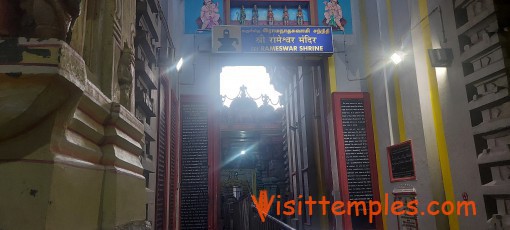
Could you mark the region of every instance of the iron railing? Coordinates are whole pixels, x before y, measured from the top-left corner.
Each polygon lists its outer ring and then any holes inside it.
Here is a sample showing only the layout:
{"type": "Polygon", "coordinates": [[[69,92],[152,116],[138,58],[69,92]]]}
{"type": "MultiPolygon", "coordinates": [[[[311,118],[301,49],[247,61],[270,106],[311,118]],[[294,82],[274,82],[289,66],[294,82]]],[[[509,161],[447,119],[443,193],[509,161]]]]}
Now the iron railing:
{"type": "Polygon", "coordinates": [[[236,202],[231,204],[230,218],[227,218],[224,229],[233,230],[295,230],[294,228],[288,225],[282,221],[270,215],[267,215],[264,222],[262,222],[257,210],[254,205],[250,196],[248,196],[236,202]]]}

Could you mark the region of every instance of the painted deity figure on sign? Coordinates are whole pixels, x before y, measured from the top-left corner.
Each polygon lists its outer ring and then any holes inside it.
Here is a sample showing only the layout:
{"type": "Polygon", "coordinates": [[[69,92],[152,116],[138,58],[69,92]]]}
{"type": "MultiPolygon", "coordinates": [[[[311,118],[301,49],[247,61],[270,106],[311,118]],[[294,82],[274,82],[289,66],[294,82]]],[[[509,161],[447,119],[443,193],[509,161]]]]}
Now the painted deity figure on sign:
{"type": "Polygon", "coordinates": [[[304,18],[302,10],[301,5],[298,5],[298,10],[296,18],[298,26],[299,25],[303,25],[304,18]]]}
{"type": "Polygon", "coordinates": [[[245,23],[246,18],[246,14],[245,9],[243,4],[241,7],[240,16],[238,20],[240,25],[244,25],[245,23]]]}
{"type": "Polygon", "coordinates": [[[289,15],[288,10],[286,6],[284,6],[283,17],[283,25],[289,25],[289,15]]]}
{"type": "Polygon", "coordinates": [[[219,12],[218,3],[213,3],[212,0],[203,0],[203,5],[201,9],[201,13],[200,18],[202,23],[201,28],[202,29],[210,29],[214,26],[219,24],[220,15],[219,12]]]}
{"type": "Polygon", "coordinates": [[[271,5],[269,5],[268,12],[268,25],[274,25],[274,13],[273,13],[271,5]]]}
{"type": "Polygon", "coordinates": [[[252,25],[258,25],[258,19],[259,17],[257,5],[254,5],[252,11],[252,25]]]}
{"type": "Polygon", "coordinates": [[[330,26],[332,26],[334,30],[335,29],[343,31],[344,29],[344,25],[347,23],[345,19],[343,19],[342,9],[338,2],[338,0],[331,0],[328,2],[324,2],[325,6],[325,10],[323,24],[330,26]]]}

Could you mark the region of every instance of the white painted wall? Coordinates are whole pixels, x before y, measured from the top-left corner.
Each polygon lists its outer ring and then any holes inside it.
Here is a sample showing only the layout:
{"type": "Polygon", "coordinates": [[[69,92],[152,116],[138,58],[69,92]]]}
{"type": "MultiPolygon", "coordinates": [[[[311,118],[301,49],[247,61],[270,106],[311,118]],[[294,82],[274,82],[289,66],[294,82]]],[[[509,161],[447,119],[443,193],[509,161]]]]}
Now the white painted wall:
{"type": "MultiPolygon", "coordinates": [[[[432,200],[444,200],[444,188],[442,188],[442,176],[437,155],[437,143],[433,120],[433,116],[426,62],[429,57],[424,47],[423,36],[420,23],[422,19],[419,15],[417,1],[409,1],[391,0],[391,5],[395,42],[394,47],[399,48],[403,43],[403,51],[407,53],[406,60],[395,68],[390,66],[386,69],[387,87],[385,87],[384,70],[379,71],[379,76],[373,78],[374,82],[374,103],[379,141],[378,149],[380,154],[380,169],[385,193],[391,193],[393,189],[400,184],[408,184],[416,188],[420,202],[419,209],[425,210],[425,204],[432,200]],[[387,163],[386,148],[390,143],[399,143],[395,98],[392,72],[396,73],[399,78],[406,135],[405,139],[412,139],[415,158],[417,181],[390,183],[387,163]]],[[[473,140],[471,136],[469,118],[460,62],[456,61],[443,77],[438,74],[439,94],[445,134],[448,148],[449,162],[451,169],[454,188],[455,200],[462,200],[461,194],[467,191],[471,200],[477,203],[477,217],[459,217],[460,229],[485,229],[485,214],[481,192],[473,140]]],[[[375,13],[372,8],[374,4],[366,4],[366,11],[370,41],[368,45],[370,50],[377,50],[376,42],[389,54],[392,47],[389,43],[388,11],[385,0],[377,0],[379,7],[375,13]],[[380,40],[373,39],[379,34],[374,25],[377,21],[374,16],[379,14],[380,40]]],[[[449,38],[444,47],[454,48],[455,56],[458,56],[458,45],[455,34],[456,30],[452,8],[453,2],[449,0],[439,1],[442,7],[446,31],[449,38]]],[[[419,216],[419,222],[420,228],[429,229],[444,229],[448,227],[448,220],[444,217],[419,216]]],[[[437,13],[429,16],[433,47],[438,48],[442,39],[441,26],[437,13]]],[[[387,216],[387,223],[388,229],[396,229],[396,216],[387,216]]],[[[429,12],[437,6],[438,1],[429,1],[429,12]]]]}

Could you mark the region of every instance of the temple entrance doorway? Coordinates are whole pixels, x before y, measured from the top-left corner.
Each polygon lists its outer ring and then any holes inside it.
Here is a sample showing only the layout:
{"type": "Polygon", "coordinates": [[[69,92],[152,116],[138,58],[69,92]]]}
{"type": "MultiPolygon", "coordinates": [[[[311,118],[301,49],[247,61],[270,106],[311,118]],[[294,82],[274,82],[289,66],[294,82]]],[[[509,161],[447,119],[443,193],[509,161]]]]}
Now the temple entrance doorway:
{"type": "Polygon", "coordinates": [[[261,191],[266,191],[269,196],[273,195],[281,204],[290,200],[299,200],[303,197],[325,195],[329,197],[331,186],[331,177],[327,123],[325,117],[330,92],[324,76],[324,59],[319,58],[315,61],[260,62],[265,66],[241,66],[227,65],[233,63],[243,63],[242,61],[224,62],[218,66],[220,95],[222,102],[221,108],[215,119],[219,127],[216,152],[219,157],[217,164],[219,168],[214,180],[217,181],[216,192],[218,199],[216,208],[218,229],[284,229],[278,225],[284,223],[295,229],[328,228],[329,223],[328,216],[315,215],[309,216],[310,210],[303,206],[300,215],[277,215],[275,204],[269,211],[270,219],[266,219],[265,225],[271,225],[275,227],[253,227],[259,215],[251,206],[252,202],[251,195],[259,197],[261,191]]]}
{"type": "Polygon", "coordinates": [[[283,146],[282,118],[284,111],[280,103],[281,93],[275,90],[271,82],[265,66],[224,66],[220,75],[220,93],[222,100],[222,106],[220,120],[220,182],[219,190],[221,211],[220,217],[223,229],[240,229],[243,224],[243,214],[250,210],[241,210],[243,201],[251,201],[251,195],[257,196],[260,190],[265,190],[271,195],[280,195],[284,194],[286,187],[287,164],[281,150],[283,146]]]}

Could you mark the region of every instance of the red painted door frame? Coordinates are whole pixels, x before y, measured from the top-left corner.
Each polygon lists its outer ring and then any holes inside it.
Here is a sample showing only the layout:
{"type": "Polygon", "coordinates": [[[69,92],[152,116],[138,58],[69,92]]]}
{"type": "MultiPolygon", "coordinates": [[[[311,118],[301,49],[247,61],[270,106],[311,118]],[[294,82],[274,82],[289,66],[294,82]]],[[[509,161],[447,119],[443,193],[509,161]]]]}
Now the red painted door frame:
{"type": "MultiPolygon", "coordinates": [[[[346,204],[349,200],[348,182],[347,175],[347,170],[342,122],[341,109],[340,102],[341,104],[341,99],[363,99],[365,118],[366,126],[365,124],[368,149],[368,155],[370,163],[370,170],[372,183],[373,201],[380,201],[380,197],[377,167],[377,161],[375,153],[375,147],[372,122],[370,100],[369,94],[364,92],[336,92],[332,94],[332,98],[334,121],[335,142],[336,146],[337,163],[341,194],[342,201],[346,204]]],[[[347,215],[343,215],[343,225],[344,229],[352,229],[352,223],[351,216],[347,215]]],[[[381,215],[375,217],[376,229],[383,229],[382,220],[381,215]]]]}

